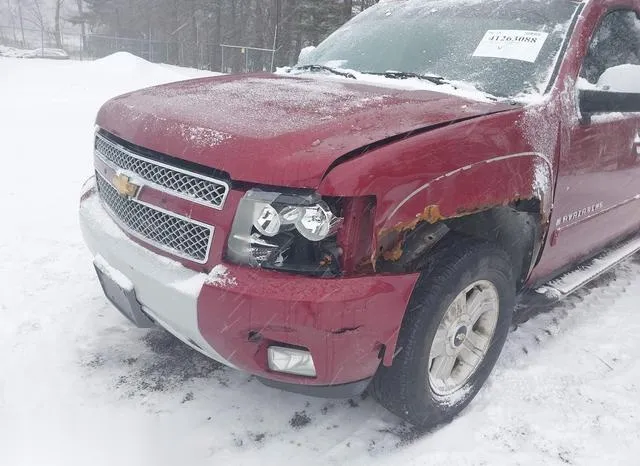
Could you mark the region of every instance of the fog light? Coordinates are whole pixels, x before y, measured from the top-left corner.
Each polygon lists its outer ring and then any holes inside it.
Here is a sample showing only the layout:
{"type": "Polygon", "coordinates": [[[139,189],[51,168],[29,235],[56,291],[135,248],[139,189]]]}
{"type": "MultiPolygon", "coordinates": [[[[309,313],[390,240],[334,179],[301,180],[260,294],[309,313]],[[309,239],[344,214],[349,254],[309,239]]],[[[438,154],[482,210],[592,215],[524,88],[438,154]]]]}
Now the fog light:
{"type": "Polygon", "coordinates": [[[274,371],[311,377],[316,377],[316,372],[312,356],[309,351],[302,350],[283,347],[272,346],[268,348],[268,364],[270,369],[274,371]]]}

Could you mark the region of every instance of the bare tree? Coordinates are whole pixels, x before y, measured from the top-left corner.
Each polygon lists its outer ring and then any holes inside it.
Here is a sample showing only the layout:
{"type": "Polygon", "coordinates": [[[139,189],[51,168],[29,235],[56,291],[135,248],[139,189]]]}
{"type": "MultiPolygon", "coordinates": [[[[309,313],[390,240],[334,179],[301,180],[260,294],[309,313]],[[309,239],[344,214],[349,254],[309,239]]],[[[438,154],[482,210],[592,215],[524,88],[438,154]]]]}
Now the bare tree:
{"type": "Polygon", "coordinates": [[[46,24],[40,0],[31,0],[31,6],[28,11],[29,15],[25,17],[25,21],[29,22],[39,29],[44,33],[46,26],[46,24]]]}
{"type": "Polygon", "coordinates": [[[343,17],[344,21],[348,21],[352,17],[353,11],[353,0],[344,0],[343,3],[343,17]]]}
{"type": "Polygon", "coordinates": [[[20,25],[21,36],[22,42],[21,40],[21,45],[23,48],[26,44],[25,38],[24,23],[23,13],[22,6],[22,0],[17,0],[18,14],[19,21],[20,25]]]}
{"type": "Polygon", "coordinates": [[[80,20],[81,32],[83,47],[83,49],[85,44],[84,44],[86,36],[86,24],[85,17],[84,13],[83,0],[76,0],[78,12],[78,15],[80,20]]]}
{"type": "Polygon", "coordinates": [[[62,42],[61,19],[61,11],[64,1],[65,0],[56,0],[55,6],[54,29],[54,34],[57,48],[62,49],[63,47],[62,42]]]}
{"type": "MultiPolygon", "coordinates": [[[[31,4],[27,11],[27,15],[22,18],[26,22],[36,27],[40,31],[41,39],[41,48],[44,49],[45,39],[45,32],[46,24],[40,0],[31,0],[31,4]]],[[[45,50],[42,50],[43,55],[45,50]]]]}
{"type": "Polygon", "coordinates": [[[7,10],[9,14],[12,29],[13,37],[13,41],[17,43],[17,34],[15,20],[15,14],[14,9],[11,3],[11,0],[7,0],[7,10]]]}

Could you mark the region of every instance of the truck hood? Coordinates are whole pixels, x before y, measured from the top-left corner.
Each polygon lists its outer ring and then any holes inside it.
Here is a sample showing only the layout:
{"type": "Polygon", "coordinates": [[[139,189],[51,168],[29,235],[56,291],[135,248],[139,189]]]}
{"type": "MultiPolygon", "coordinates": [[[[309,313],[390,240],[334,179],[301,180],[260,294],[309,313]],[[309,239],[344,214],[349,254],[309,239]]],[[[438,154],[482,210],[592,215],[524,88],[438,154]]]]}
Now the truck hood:
{"type": "Polygon", "coordinates": [[[233,180],[270,185],[309,188],[316,188],[329,168],[341,157],[366,146],[395,136],[514,108],[506,104],[474,101],[450,94],[425,90],[405,90],[361,83],[349,79],[308,76],[296,77],[273,75],[241,75],[199,79],[150,88],[119,96],[106,103],[99,112],[97,119],[98,126],[130,143],[195,163],[227,172],[233,180]]]}

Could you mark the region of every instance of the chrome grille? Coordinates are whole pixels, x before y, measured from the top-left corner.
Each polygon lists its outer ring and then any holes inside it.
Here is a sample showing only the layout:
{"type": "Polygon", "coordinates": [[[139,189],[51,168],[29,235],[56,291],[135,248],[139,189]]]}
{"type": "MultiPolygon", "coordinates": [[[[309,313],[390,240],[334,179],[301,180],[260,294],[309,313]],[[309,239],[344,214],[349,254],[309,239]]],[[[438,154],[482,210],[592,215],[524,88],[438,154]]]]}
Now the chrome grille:
{"type": "Polygon", "coordinates": [[[226,182],[209,178],[155,161],[143,157],[132,152],[120,145],[98,134],[95,143],[96,155],[116,170],[124,171],[173,194],[183,198],[219,209],[223,207],[229,188],[226,182]]]}
{"type": "Polygon", "coordinates": [[[96,174],[97,185],[99,193],[103,202],[114,218],[125,230],[145,241],[159,248],[177,256],[201,263],[207,262],[213,232],[213,228],[193,221],[157,210],[139,202],[122,197],[107,181],[98,174],[96,174]]]}

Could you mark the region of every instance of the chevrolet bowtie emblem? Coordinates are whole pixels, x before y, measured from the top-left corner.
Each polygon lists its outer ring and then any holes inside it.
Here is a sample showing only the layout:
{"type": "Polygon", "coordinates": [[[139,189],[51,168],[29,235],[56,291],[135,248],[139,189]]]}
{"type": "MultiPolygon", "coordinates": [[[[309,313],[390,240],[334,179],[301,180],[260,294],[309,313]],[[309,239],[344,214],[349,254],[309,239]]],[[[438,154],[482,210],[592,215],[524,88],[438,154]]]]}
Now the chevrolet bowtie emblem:
{"type": "Polygon", "coordinates": [[[123,197],[131,198],[136,196],[139,186],[131,182],[129,177],[123,174],[116,174],[112,180],[113,185],[119,194],[123,197]]]}

